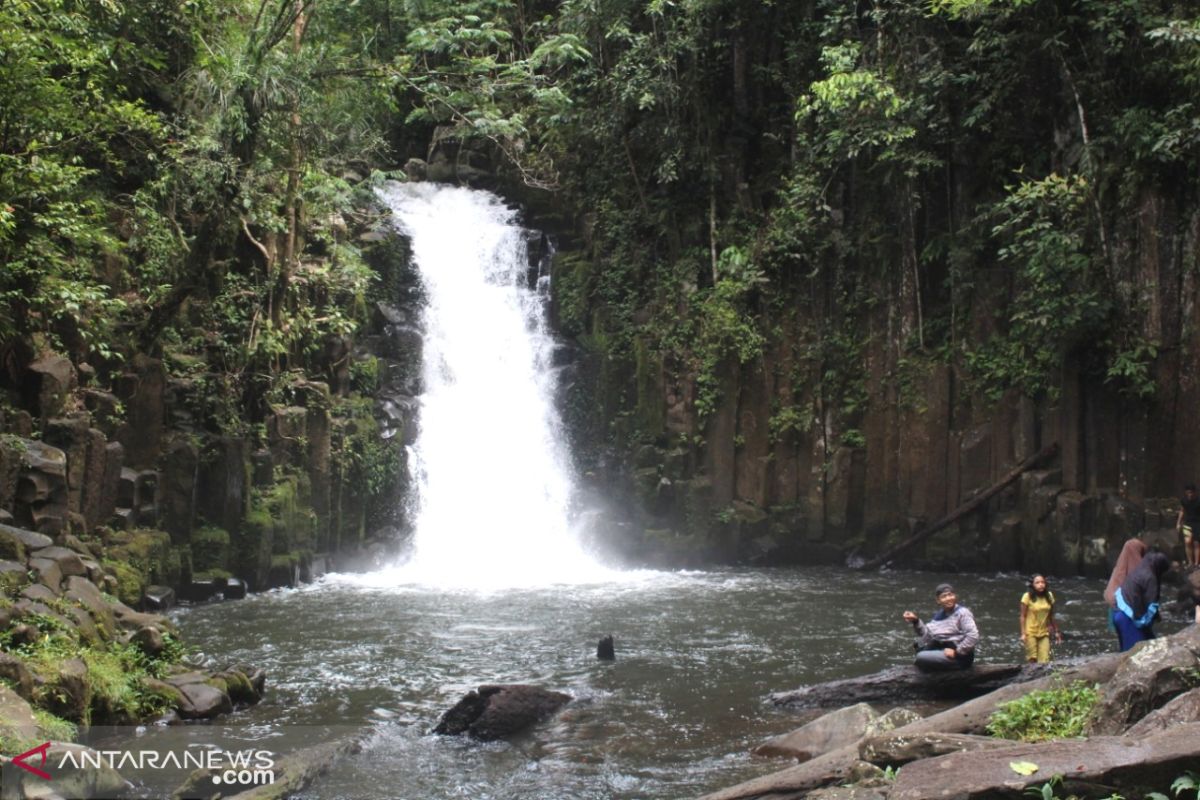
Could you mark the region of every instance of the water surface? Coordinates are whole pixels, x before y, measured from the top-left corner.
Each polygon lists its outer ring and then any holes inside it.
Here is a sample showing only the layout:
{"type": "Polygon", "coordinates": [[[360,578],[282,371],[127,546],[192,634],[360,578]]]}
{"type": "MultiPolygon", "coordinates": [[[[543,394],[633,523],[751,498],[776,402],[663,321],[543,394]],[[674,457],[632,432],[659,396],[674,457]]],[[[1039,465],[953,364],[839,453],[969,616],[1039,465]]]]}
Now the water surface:
{"type": "MultiPolygon", "coordinates": [[[[936,609],[931,588],[942,580],[955,581],[963,603],[975,611],[983,636],[978,664],[1018,661],[1017,609],[1024,582],[1018,576],[951,576],[927,573],[869,573],[814,568],[630,574],[609,583],[479,592],[385,585],[382,576],[331,576],[312,587],[261,594],[237,603],[187,608],[174,614],[184,634],[210,666],[241,662],[265,667],[270,675],[267,700],[231,718],[233,739],[285,751],[319,738],[369,731],[366,748],[313,785],[306,798],[688,798],[783,767],[785,762],[752,758],[748,751],[766,737],[795,728],[802,719],[764,703],[765,694],[909,662],[910,633],[899,614],[908,607],[927,617],[936,609]],[[569,692],[576,700],[558,717],[516,742],[483,745],[429,733],[442,712],[479,683],[524,682],[569,692]],[[617,661],[596,661],[595,641],[608,632],[616,637],[617,661]]],[[[1053,581],[1059,619],[1070,639],[1055,650],[1056,657],[1092,655],[1112,649],[1116,639],[1105,630],[1101,581],[1075,578],[1053,581]]],[[[191,726],[161,735],[202,738],[216,726],[191,726]]]]}

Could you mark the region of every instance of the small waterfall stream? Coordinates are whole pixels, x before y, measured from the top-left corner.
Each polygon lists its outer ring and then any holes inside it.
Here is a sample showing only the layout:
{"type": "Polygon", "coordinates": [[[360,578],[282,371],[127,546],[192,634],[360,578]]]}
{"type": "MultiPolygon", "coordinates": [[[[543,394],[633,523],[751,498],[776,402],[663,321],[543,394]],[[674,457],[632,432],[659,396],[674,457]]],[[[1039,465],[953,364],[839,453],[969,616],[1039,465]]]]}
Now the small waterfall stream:
{"type": "Polygon", "coordinates": [[[553,405],[556,379],[552,361],[555,344],[547,325],[548,278],[541,278],[536,289],[527,287],[528,255],[524,230],[515,223],[516,212],[490,193],[432,184],[390,184],[379,193],[393,213],[397,229],[411,240],[413,257],[428,297],[423,319],[424,361],[419,433],[411,453],[414,536],[412,556],[400,567],[375,576],[376,580],[491,589],[598,580],[609,574],[582,550],[571,528],[571,510],[574,488],[560,420],[553,405]]]}

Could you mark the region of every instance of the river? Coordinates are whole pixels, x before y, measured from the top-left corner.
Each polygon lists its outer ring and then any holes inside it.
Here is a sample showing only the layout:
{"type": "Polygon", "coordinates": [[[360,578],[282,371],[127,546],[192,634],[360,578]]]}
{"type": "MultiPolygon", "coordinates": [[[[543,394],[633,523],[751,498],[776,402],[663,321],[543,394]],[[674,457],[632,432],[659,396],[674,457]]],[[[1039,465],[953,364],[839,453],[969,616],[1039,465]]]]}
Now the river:
{"type": "MultiPolygon", "coordinates": [[[[330,576],[306,588],[268,592],[237,602],[180,609],[172,614],[199,660],[211,667],[240,662],[266,668],[270,675],[266,700],[218,725],[173,727],[152,732],[157,747],[198,747],[219,740],[225,748],[263,747],[280,754],[316,741],[367,733],[366,747],[315,783],[303,797],[324,800],[360,798],[688,798],[786,766],[785,761],[756,759],[748,753],[755,744],[804,720],[763,702],[768,692],[872,671],[911,659],[910,634],[899,613],[909,607],[927,617],[935,608],[931,587],[943,580],[956,581],[963,602],[975,611],[983,636],[978,663],[1013,662],[1022,654],[1016,634],[1022,578],[1012,575],[976,576],[897,572],[864,574],[835,568],[689,572],[633,572],[602,583],[482,592],[390,584],[396,573],[330,576]],[[575,699],[558,717],[515,742],[483,744],[430,734],[440,715],[470,688],[489,682],[526,682],[569,692],[575,699]],[[617,661],[606,664],[595,659],[595,641],[608,632],[615,636],[617,661]]],[[[1055,657],[1083,656],[1111,650],[1116,640],[1105,631],[1100,580],[1073,578],[1054,581],[1059,617],[1069,639],[1055,649],[1055,657]]]]}

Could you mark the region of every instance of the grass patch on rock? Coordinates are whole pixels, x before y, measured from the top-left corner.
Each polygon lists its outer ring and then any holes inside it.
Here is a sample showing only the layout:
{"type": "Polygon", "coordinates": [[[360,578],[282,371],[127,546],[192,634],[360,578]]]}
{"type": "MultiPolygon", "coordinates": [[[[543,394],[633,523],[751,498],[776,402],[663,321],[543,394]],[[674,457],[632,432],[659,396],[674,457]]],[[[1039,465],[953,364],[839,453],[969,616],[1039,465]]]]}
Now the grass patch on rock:
{"type": "Polygon", "coordinates": [[[1043,690],[1035,690],[1016,700],[1000,705],[990,718],[987,728],[990,735],[1001,738],[1030,742],[1035,742],[1078,737],[1082,735],[1089,716],[1099,698],[1098,686],[1080,680],[1064,686],[1043,690]]]}

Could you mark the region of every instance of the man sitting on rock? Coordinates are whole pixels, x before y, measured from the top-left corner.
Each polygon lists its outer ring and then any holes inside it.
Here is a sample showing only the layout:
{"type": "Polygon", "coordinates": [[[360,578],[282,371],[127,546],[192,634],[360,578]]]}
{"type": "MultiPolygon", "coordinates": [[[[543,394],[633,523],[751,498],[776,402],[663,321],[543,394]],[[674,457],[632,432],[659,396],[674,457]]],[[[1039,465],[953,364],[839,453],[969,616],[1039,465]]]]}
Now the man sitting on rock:
{"type": "Polygon", "coordinates": [[[938,671],[957,670],[970,668],[974,660],[975,648],[979,641],[979,632],[972,613],[965,607],[958,604],[956,592],[950,584],[944,583],[936,586],[935,593],[940,609],[928,624],[922,622],[916,614],[910,611],[903,612],[903,618],[912,624],[918,637],[914,645],[918,650],[915,660],[916,667],[924,671],[938,671]]]}

